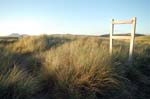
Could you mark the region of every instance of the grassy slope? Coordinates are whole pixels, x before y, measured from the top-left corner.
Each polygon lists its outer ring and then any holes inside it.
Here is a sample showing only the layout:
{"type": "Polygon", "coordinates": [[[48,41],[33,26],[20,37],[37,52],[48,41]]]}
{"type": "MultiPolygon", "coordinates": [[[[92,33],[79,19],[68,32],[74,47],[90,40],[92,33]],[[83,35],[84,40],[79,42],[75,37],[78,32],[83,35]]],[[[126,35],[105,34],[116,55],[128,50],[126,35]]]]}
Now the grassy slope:
{"type": "Polygon", "coordinates": [[[108,52],[109,48],[109,41],[100,39],[97,37],[80,36],[66,35],[54,35],[50,36],[44,35],[42,36],[28,37],[22,38],[18,41],[9,43],[7,42],[0,43],[0,99],[27,99],[38,98],[43,97],[43,99],[98,99],[96,98],[105,99],[146,99],[150,98],[149,91],[150,93],[150,36],[140,36],[136,38],[134,58],[134,61],[132,65],[127,65],[128,51],[128,41],[123,42],[115,41],[113,59],[111,60],[108,52]]]}

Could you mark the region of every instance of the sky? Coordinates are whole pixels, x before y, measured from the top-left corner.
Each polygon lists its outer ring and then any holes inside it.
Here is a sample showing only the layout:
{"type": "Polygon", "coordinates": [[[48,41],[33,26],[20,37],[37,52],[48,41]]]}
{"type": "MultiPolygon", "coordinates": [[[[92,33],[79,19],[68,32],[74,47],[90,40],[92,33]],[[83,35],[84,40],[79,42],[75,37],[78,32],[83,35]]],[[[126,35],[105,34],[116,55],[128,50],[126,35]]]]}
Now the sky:
{"type": "MultiPolygon", "coordinates": [[[[109,33],[110,29],[111,19],[113,18],[118,20],[131,19],[132,17],[136,17],[137,19],[137,24],[136,31],[137,33],[150,34],[150,0],[0,0],[0,35],[3,36],[8,35],[12,33],[27,34],[31,35],[48,34],[71,34],[92,35],[100,35],[104,34],[109,33]]],[[[126,32],[129,33],[131,29],[130,25],[120,25],[115,27],[115,32],[117,33],[121,32],[122,33],[126,32]]]]}

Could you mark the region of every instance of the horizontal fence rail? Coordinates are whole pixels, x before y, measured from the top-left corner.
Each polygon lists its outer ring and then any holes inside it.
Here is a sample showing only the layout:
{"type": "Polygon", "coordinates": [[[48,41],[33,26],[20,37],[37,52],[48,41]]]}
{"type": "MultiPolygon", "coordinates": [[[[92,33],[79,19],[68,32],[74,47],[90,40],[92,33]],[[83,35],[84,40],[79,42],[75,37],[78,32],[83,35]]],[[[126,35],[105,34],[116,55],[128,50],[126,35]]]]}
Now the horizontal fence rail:
{"type": "Polygon", "coordinates": [[[128,20],[124,21],[120,20],[122,21],[112,21],[112,24],[132,24],[133,22],[133,20],[128,20]]]}
{"type": "Polygon", "coordinates": [[[112,39],[130,39],[132,37],[130,36],[112,36],[112,39]]]}

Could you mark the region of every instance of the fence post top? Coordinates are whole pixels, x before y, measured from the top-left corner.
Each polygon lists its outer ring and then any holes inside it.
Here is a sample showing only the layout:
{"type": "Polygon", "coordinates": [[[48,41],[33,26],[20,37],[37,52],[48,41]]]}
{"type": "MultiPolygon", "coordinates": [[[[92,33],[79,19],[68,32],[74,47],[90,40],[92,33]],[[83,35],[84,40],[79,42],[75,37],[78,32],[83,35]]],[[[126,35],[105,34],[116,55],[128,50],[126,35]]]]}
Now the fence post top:
{"type": "Polygon", "coordinates": [[[137,18],[135,17],[131,18],[134,20],[137,18]]]}

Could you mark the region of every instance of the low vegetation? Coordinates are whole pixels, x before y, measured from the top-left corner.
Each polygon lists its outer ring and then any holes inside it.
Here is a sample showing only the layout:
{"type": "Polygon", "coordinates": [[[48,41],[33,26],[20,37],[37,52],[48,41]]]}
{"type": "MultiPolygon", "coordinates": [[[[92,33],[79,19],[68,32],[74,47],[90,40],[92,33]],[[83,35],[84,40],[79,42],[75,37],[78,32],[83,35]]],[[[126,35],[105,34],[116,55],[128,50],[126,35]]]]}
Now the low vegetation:
{"type": "Polygon", "coordinates": [[[109,40],[96,37],[85,36],[63,35],[43,35],[41,36],[23,37],[16,41],[4,43],[5,42],[0,42],[0,99],[149,99],[150,85],[150,36],[140,36],[136,37],[134,55],[134,59],[132,64],[128,64],[127,60],[128,58],[128,41],[114,41],[115,43],[113,50],[113,54],[112,59],[109,55],[109,40]]]}

